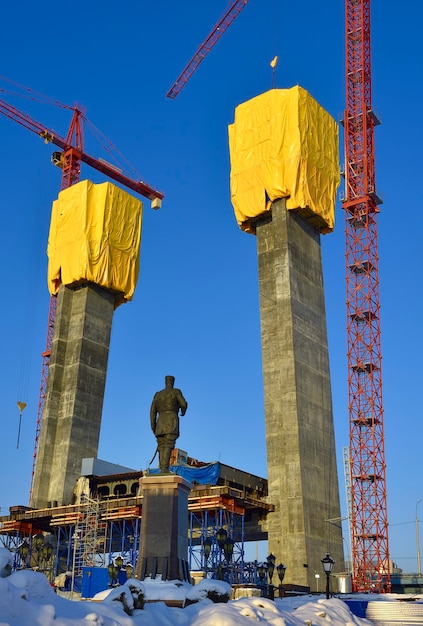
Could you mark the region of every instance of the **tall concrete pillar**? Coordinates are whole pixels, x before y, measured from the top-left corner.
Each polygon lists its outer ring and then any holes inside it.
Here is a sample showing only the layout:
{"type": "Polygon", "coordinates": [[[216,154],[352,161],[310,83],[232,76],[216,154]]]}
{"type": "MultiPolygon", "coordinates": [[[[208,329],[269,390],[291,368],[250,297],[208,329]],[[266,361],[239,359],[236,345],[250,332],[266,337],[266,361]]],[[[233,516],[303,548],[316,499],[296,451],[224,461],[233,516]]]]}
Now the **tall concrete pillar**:
{"type": "Polygon", "coordinates": [[[52,504],[65,505],[71,503],[73,489],[81,471],[82,458],[97,457],[111,330],[115,299],[111,292],[93,284],[84,284],[77,287],[60,286],[57,305],[56,318],[43,416],[33,485],[31,507],[42,508],[52,504]]]}
{"type": "Polygon", "coordinates": [[[330,380],[320,241],[319,231],[296,213],[285,209],[285,199],[273,202],[271,213],[258,219],[256,226],[259,278],[262,346],[269,499],[276,511],[268,516],[269,551],[287,566],[285,581],[316,589],[315,573],[324,578],[321,560],[328,550],[336,562],[335,571],[343,571],[343,552],[330,380]]]}

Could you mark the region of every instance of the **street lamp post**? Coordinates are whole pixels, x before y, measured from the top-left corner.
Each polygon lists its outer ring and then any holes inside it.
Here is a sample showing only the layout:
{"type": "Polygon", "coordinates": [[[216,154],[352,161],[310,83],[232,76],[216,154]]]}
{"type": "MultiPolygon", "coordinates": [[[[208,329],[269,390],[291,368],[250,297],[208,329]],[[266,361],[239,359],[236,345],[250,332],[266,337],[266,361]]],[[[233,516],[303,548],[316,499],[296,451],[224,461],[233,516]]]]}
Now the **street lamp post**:
{"type": "Polygon", "coordinates": [[[275,566],[276,561],[276,557],[272,554],[270,554],[267,558],[267,569],[269,581],[268,588],[268,597],[270,600],[274,600],[274,590],[272,582],[275,566]]]}
{"type": "Polygon", "coordinates": [[[330,595],[330,575],[333,569],[333,567],[335,563],[333,559],[331,557],[329,553],[327,553],[325,557],[321,560],[322,565],[326,575],[326,598],[329,599],[330,595]]]}
{"type": "Polygon", "coordinates": [[[19,554],[21,562],[21,567],[26,569],[27,565],[27,560],[30,549],[29,542],[25,539],[20,545],[18,549],[19,554]]]}
{"type": "Polygon", "coordinates": [[[222,551],[226,540],[228,535],[227,531],[223,528],[221,528],[216,531],[216,538],[220,551],[222,551]]]}
{"type": "Polygon", "coordinates": [[[265,586],[266,568],[263,562],[257,567],[257,571],[259,579],[259,585],[261,589],[261,593],[262,597],[265,597],[265,586]]]}
{"type": "Polygon", "coordinates": [[[416,514],[415,518],[416,532],[416,537],[417,559],[417,572],[420,576],[421,572],[421,568],[420,551],[419,528],[418,511],[418,507],[419,503],[423,500],[420,499],[416,504],[416,514]]]}
{"type": "Polygon", "coordinates": [[[131,579],[133,575],[134,569],[133,565],[131,563],[127,563],[125,566],[125,568],[126,576],[127,580],[131,579]]]}
{"type": "Polygon", "coordinates": [[[38,533],[34,536],[33,541],[33,546],[37,554],[37,564],[38,568],[40,568],[41,556],[42,551],[44,542],[44,537],[42,533],[38,533]]]}
{"type": "Polygon", "coordinates": [[[30,539],[30,544],[26,538],[19,546],[18,549],[20,560],[20,567],[26,569],[24,568],[30,567],[45,572],[48,579],[51,580],[51,560],[53,553],[53,547],[48,540],[42,533],[38,533],[30,539]]]}
{"type": "Polygon", "coordinates": [[[42,545],[42,556],[43,564],[48,580],[51,581],[52,579],[52,574],[51,569],[52,565],[51,563],[51,559],[53,552],[53,547],[48,540],[42,545]]]}
{"type": "MultiPolygon", "coordinates": [[[[120,585],[119,579],[119,575],[122,569],[123,565],[123,559],[121,555],[118,555],[115,559],[110,561],[107,567],[109,576],[110,582],[109,586],[116,587],[120,585]]],[[[125,569],[128,577],[128,570],[125,569]]],[[[131,565],[132,571],[133,569],[131,565]]]]}
{"type": "Polygon", "coordinates": [[[204,567],[207,573],[208,564],[208,560],[210,556],[212,548],[212,540],[210,537],[206,537],[203,542],[204,563],[204,567]]]}
{"type": "Polygon", "coordinates": [[[275,566],[276,558],[273,554],[269,554],[266,559],[266,562],[257,565],[256,571],[259,579],[258,581],[258,585],[261,590],[262,597],[266,597],[271,600],[274,600],[275,594],[275,587],[272,582],[275,569],[276,569],[280,582],[279,587],[279,597],[283,597],[283,589],[282,582],[285,576],[286,566],[281,563],[277,566],[275,566]]]}
{"type": "MultiPolygon", "coordinates": [[[[233,571],[233,566],[232,561],[235,544],[235,540],[230,535],[228,531],[223,528],[219,528],[216,532],[215,536],[218,547],[218,562],[216,575],[219,580],[226,580],[232,585],[233,571]]],[[[207,570],[207,563],[212,547],[212,542],[211,538],[208,538],[203,541],[203,547],[206,572],[207,570]]]]}
{"type": "Polygon", "coordinates": [[[216,540],[218,544],[219,550],[219,558],[218,571],[217,576],[218,580],[223,580],[222,561],[222,553],[228,534],[224,528],[221,528],[216,531],[216,540]]]}
{"type": "Polygon", "coordinates": [[[121,555],[118,555],[115,559],[115,564],[119,571],[121,570],[123,563],[123,559],[121,555]]]}
{"type": "Polygon", "coordinates": [[[286,570],[286,566],[284,564],[280,563],[276,568],[278,575],[280,583],[279,586],[279,598],[284,597],[284,595],[283,582],[286,570]]]}
{"type": "Polygon", "coordinates": [[[119,570],[114,562],[112,561],[111,560],[107,567],[110,581],[109,586],[112,587],[117,586],[117,582],[119,570]]]}
{"type": "Polygon", "coordinates": [[[223,550],[226,562],[227,562],[228,566],[232,565],[231,564],[234,548],[235,543],[233,539],[229,537],[228,536],[223,546],[223,550]]]}

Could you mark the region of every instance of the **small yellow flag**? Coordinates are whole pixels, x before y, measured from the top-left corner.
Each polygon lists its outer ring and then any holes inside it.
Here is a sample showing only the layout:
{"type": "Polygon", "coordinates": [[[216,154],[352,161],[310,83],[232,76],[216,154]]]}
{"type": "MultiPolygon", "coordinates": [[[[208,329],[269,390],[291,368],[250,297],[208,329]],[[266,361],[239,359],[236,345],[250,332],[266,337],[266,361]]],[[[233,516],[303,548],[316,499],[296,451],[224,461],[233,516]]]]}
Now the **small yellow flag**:
{"type": "Polygon", "coordinates": [[[274,69],[276,66],[278,62],[278,56],[275,56],[270,63],[270,66],[274,69]]]}
{"type": "Polygon", "coordinates": [[[28,405],[24,402],[18,401],[17,404],[19,408],[20,411],[19,418],[18,436],[17,441],[17,448],[19,448],[20,433],[21,427],[22,412],[25,408],[28,405]]]}

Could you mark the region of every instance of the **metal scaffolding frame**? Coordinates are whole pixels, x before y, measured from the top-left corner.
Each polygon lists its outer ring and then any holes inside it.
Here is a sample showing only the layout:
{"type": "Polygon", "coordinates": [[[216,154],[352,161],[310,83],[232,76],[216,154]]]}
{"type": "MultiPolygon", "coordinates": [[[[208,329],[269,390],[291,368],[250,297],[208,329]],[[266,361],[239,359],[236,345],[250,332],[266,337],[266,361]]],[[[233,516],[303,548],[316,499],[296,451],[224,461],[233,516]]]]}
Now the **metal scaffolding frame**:
{"type": "Polygon", "coordinates": [[[127,519],[109,521],[108,526],[108,551],[109,563],[117,555],[122,557],[124,565],[129,564],[135,569],[138,554],[138,550],[141,522],[139,518],[127,519]]]}
{"type": "Polygon", "coordinates": [[[191,511],[189,521],[189,566],[191,571],[202,571],[205,577],[225,580],[231,584],[244,582],[244,515],[224,508],[219,509],[199,511],[191,511]],[[223,536],[219,535],[223,529],[223,536]]]}
{"type": "MultiPolygon", "coordinates": [[[[78,496],[75,504],[37,509],[19,506],[11,508],[9,516],[0,518],[0,543],[15,553],[15,569],[34,567],[37,557],[41,556],[44,565],[48,562],[49,574],[52,581],[58,577],[57,584],[66,588],[72,575],[71,590],[78,589],[83,572],[96,568],[109,570],[119,568],[127,575],[137,564],[142,522],[142,495],[104,498],[100,496],[99,486],[131,483],[140,476],[131,474],[99,477],[96,483],[87,487],[78,496]],[[27,558],[23,558],[24,550],[29,550],[27,558]],[[42,537],[45,541],[39,546],[42,537]]],[[[244,563],[244,541],[260,540],[265,533],[259,524],[260,515],[264,516],[274,508],[264,499],[267,494],[265,480],[224,465],[220,470],[220,484],[195,486],[188,500],[188,552],[189,565],[194,577],[196,572],[205,577],[223,579],[234,584],[256,580],[256,564],[244,563]]]]}

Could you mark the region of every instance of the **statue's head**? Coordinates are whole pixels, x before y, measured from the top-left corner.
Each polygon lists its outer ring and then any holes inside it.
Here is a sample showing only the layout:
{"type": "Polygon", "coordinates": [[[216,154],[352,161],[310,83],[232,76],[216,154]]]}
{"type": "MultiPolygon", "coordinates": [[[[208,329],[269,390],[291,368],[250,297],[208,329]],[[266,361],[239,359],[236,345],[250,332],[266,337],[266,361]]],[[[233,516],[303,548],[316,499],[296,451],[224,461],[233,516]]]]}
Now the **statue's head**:
{"type": "Polygon", "coordinates": [[[175,377],[173,376],[167,375],[169,376],[165,376],[165,385],[167,386],[171,386],[173,387],[175,381],[175,377]]]}

